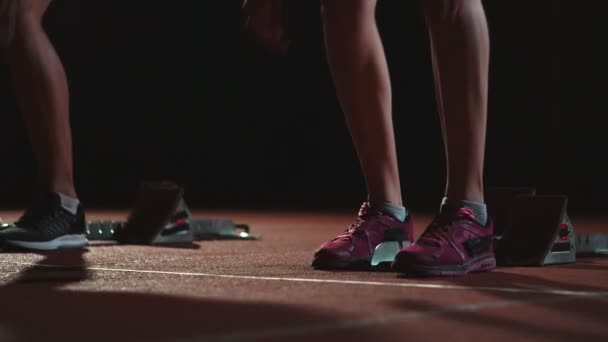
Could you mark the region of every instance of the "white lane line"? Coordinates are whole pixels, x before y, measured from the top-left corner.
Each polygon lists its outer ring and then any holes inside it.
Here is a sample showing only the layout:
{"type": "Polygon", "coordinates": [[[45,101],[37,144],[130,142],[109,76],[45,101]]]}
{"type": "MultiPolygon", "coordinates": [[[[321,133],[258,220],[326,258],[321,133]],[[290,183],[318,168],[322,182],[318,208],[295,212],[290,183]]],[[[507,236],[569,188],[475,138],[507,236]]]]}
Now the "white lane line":
{"type": "Polygon", "coordinates": [[[550,299],[538,299],[511,301],[497,301],[467,304],[460,304],[432,310],[420,311],[409,311],[369,317],[351,319],[333,322],[288,327],[220,334],[212,334],[180,339],[173,339],[167,342],[224,341],[238,341],[259,340],[273,338],[277,338],[298,337],[341,332],[351,330],[361,329],[381,325],[409,322],[430,317],[451,314],[461,314],[472,313],[483,310],[494,309],[500,309],[519,305],[545,303],[554,303],[565,302],[576,299],[572,297],[554,297],[550,299]]]}
{"type": "MultiPolygon", "coordinates": [[[[106,272],[170,275],[192,277],[200,277],[247,280],[274,281],[301,283],[308,283],[331,284],[386,287],[446,290],[480,291],[510,293],[519,294],[552,295],[579,297],[599,297],[608,296],[608,291],[585,291],[569,290],[549,288],[523,288],[503,287],[471,286],[440,284],[410,283],[405,280],[402,282],[391,282],[369,281],[326,279],[283,277],[251,276],[247,275],[235,275],[189,272],[181,272],[131,269],[96,267],[83,267],[86,270],[106,272]]],[[[79,268],[82,266],[77,266],[42,264],[27,262],[22,262],[4,261],[0,260],[0,263],[32,266],[44,268],[79,268]]]]}

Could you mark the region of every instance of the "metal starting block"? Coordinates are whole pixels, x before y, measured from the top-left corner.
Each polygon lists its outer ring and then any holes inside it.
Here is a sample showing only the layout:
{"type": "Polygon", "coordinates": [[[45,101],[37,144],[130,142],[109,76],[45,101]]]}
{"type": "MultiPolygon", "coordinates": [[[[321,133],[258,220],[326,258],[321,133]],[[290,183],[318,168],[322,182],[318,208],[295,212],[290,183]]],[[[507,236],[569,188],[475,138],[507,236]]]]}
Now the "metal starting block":
{"type": "Polygon", "coordinates": [[[509,188],[491,188],[486,195],[489,214],[493,218],[495,227],[495,251],[498,265],[523,266],[540,266],[556,264],[574,263],[577,256],[600,255],[608,255],[608,235],[604,233],[577,234],[567,213],[567,197],[563,195],[537,195],[536,189],[523,187],[509,188]]]}
{"type": "Polygon", "coordinates": [[[251,234],[247,225],[235,224],[231,221],[226,219],[219,220],[213,219],[193,218],[191,213],[183,198],[183,189],[172,183],[146,183],[139,189],[135,203],[127,221],[87,221],[86,237],[92,241],[115,241],[122,244],[155,245],[190,244],[196,240],[227,239],[239,239],[254,240],[260,237],[251,234]]]}
{"type": "Polygon", "coordinates": [[[190,213],[183,200],[183,190],[175,184],[169,183],[145,183],[140,188],[137,194],[134,205],[126,221],[91,221],[87,223],[86,237],[90,240],[113,240],[123,244],[153,245],[164,244],[177,244],[192,243],[193,237],[188,224],[190,213]]]}
{"type": "Polygon", "coordinates": [[[249,226],[244,224],[237,224],[228,219],[216,219],[194,218],[190,218],[190,227],[195,240],[215,240],[230,239],[253,240],[258,240],[260,236],[251,234],[249,226]]]}
{"type": "Polygon", "coordinates": [[[393,262],[398,252],[403,248],[408,246],[412,243],[408,241],[388,241],[380,244],[376,247],[372,255],[371,262],[370,262],[372,267],[377,267],[383,264],[388,264],[393,262]]]}
{"type": "Polygon", "coordinates": [[[370,261],[371,267],[380,267],[384,265],[392,263],[400,249],[409,246],[412,242],[408,240],[408,237],[402,229],[390,229],[384,232],[383,242],[381,243],[375,248],[370,261]]]}
{"type": "Polygon", "coordinates": [[[585,233],[581,234],[576,234],[575,239],[576,248],[578,256],[608,256],[608,234],[602,233],[585,233]]]}

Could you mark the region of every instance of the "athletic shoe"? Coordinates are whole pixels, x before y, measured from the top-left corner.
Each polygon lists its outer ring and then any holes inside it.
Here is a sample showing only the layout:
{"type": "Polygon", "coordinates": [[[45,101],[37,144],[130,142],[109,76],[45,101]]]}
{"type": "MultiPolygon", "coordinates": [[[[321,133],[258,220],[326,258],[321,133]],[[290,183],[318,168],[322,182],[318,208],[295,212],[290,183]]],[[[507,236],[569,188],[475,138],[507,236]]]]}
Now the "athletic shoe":
{"type": "Polygon", "coordinates": [[[82,248],[88,244],[85,233],[86,227],[84,212],[80,204],[76,214],[73,214],[62,207],[60,196],[56,193],[48,193],[41,197],[39,201],[33,206],[27,209],[22,217],[12,225],[0,230],[0,241],[13,246],[34,250],[53,250],[61,248],[82,248]]]}
{"type": "Polygon", "coordinates": [[[484,226],[477,222],[472,211],[466,208],[461,208],[453,212],[436,217],[420,238],[411,245],[404,248],[398,253],[393,264],[393,270],[409,275],[424,276],[457,276],[464,275],[470,272],[489,271],[495,268],[496,264],[493,248],[493,224],[489,219],[488,224],[484,226]]]}
{"type": "Polygon", "coordinates": [[[376,247],[383,242],[388,241],[408,242],[413,240],[413,224],[409,215],[405,222],[401,222],[391,216],[371,208],[369,203],[365,202],[361,207],[356,221],[343,233],[334,239],[321,245],[319,249],[315,252],[312,266],[319,269],[342,269],[357,266],[369,266],[371,258],[376,247]]]}

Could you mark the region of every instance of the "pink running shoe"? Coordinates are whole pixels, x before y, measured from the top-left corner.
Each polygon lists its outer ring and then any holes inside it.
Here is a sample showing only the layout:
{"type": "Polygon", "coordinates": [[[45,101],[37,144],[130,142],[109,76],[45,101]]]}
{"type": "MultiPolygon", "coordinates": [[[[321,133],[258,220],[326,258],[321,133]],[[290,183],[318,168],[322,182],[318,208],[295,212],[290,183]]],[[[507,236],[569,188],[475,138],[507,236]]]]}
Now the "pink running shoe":
{"type": "Polygon", "coordinates": [[[470,272],[485,271],[490,271],[495,268],[496,264],[493,248],[493,225],[490,219],[485,227],[477,222],[472,211],[465,208],[461,208],[450,214],[437,217],[415,243],[400,250],[393,264],[393,270],[413,276],[461,276],[470,272]]]}
{"type": "Polygon", "coordinates": [[[370,261],[375,249],[379,244],[389,241],[398,241],[399,243],[412,241],[413,237],[413,224],[409,215],[404,223],[397,220],[391,216],[372,209],[366,201],[361,207],[356,221],[343,233],[334,239],[323,244],[315,253],[312,266],[318,269],[341,269],[350,268],[358,266],[370,267],[370,261]]]}

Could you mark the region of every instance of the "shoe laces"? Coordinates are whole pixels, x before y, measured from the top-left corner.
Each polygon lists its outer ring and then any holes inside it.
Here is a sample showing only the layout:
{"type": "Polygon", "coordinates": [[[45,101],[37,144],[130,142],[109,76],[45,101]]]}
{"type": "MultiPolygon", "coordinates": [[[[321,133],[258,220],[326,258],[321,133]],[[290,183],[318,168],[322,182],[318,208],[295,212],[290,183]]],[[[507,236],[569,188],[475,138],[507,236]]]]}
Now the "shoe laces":
{"type": "Polygon", "coordinates": [[[353,236],[362,234],[364,231],[361,227],[366,221],[370,215],[370,208],[369,203],[365,202],[361,207],[359,211],[357,219],[340,235],[334,239],[334,241],[343,240],[351,240],[353,236]]]}
{"type": "Polygon", "coordinates": [[[454,225],[455,222],[462,219],[471,220],[476,219],[474,214],[469,208],[460,208],[454,212],[451,212],[447,214],[441,214],[435,217],[427,229],[423,234],[418,241],[424,244],[440,247],[448,240],[448,234],[454,225]]]}

